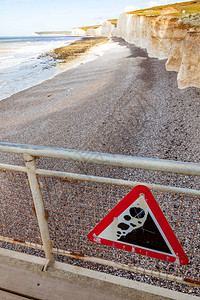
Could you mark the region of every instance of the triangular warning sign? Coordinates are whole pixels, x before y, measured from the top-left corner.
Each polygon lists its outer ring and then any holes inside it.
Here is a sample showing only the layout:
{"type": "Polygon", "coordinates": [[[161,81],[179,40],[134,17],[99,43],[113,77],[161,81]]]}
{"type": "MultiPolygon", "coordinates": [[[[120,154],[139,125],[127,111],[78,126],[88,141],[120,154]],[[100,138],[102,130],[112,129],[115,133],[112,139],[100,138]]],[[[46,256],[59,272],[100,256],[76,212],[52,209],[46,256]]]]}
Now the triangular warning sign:
{"type": "Polygon", "coordinates": [[[175,262],[183,265],[188,264],[188,259],[170,226],[155,199],[150,191],[146,186],[138,185],[117,204],[104,218],[88,235],[88,239],[93,242],[106,245],[147,256],[171,262],[175,262]]]}

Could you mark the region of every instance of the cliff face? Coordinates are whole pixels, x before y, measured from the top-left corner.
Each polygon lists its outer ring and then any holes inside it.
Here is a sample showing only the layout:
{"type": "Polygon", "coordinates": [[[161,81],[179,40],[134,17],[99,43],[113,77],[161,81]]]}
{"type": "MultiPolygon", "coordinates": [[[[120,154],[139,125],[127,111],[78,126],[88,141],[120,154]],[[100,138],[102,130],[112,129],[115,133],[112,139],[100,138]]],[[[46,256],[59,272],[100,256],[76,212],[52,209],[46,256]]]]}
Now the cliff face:
{"type": "Polygon", "coordinates": [[[117,36],[124,38],[128,42],[147,49],[148,55],[159,59],[167,59],[166,68],[169,71],[174,71],[178,72],[177,81],[178,79],[178,86],[180,89],[192,86],[200,88],[200,30],[189,28],[183,25],[181,21],[178,17],[172,15],[168,15],[166,11],[163,15],[157,17],[153,16],[139,16],[132,14],[125,14],[120,15],[117,25],[117,36]]]}
{"type": "Polygon", "coordinates": [[[188,32],[182,46],[181,53],[180,58],[181,56],[181,62],[178,74],[178,82],[179,88],[185,88],[189,86],[194,86],[200,88],[200,32],[196,33],[197,32],[188,32]]]}
{"type": "Polygon", "coordinates": [[[127,42],[132,43],[133,43],[139,47],[145,48],[149,48],[150,34],[150,19],[142,16],[141,17],[130,14],[122,13],[119,17],[117,25],[117,36],[120,37],[124,38],[127,42]]]}
{"type": "Polygon", "coordinates": [[[174,71],[178,72],[177,78],[178,86],[180,89],[192,86],[200,88],[200,29],[197,25],[196,29],[185,25],[178,15],[178,11],[172,7],[168,7],[161,12],[157,17],[149,11],[149,15],[139,15],[132,13],[124,13],[119,16],[116,28],[111,22],[106,21],[99,27],[95,29],[82,30],[78,28],[72,31],[72,35],[85,36],[104,36],[108,37],[115,36],[121,37],[127,41],[147,50],[149,56],[160,59],[167,59],[166,68],[169,71],[174,71]]]}
{"type": "Polygon", "coordinates": [[[102,25],[102,26],[99,27],[96,31],[96,35],[104,36],[109,37],[116,36],[117,34],[117,29],[112,23],[108,21],[104,21],[102,25]]]}
{"type": "Polygon", "coordinates": [[[76,28],[72,29],[71,37],[72,36],[86,36],[86,31],[78,28],[76,28]]]}
{"type": "Polygon", "coordinates": [[[81,28],[76,28],[72,30],[72,36],[103,36],[107,37],[116,36],[117,34],[117,29],[112,23],[108,21],[104,21],[102,25],[95,29],[96,28],[90,28],[86,30],[82,30],[81,28]]]}

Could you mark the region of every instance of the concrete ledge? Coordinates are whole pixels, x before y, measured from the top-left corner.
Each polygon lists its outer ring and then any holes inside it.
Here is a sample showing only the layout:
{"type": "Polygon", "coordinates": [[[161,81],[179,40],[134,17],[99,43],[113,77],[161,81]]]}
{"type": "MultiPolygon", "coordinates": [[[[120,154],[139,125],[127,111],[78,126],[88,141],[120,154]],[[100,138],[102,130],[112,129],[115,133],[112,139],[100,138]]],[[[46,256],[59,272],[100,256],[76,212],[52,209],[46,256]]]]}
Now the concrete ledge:
{"type": "Polygon", "coordinates": [[[47,272],[41,272],[42,266],[46,263],[46,259],[40,258],[33,256],[4,249],[0,249],[0,289],[4,289],[18,294],[17,295],[32,297],[36,299],[60,300],[64,299],[99,300],[103,300],[107,299],[112,300],[125,300],[134,299],[138,300],[147,299],[151,299],[155,300],[162,299],[179,299],[184,300],[189,299],[194,300],[199,298],[185,294],[141,283],[107,274],[89,270],[82,268],[62,263],[56,262],[54,266],[49,268],[47,272]]]}

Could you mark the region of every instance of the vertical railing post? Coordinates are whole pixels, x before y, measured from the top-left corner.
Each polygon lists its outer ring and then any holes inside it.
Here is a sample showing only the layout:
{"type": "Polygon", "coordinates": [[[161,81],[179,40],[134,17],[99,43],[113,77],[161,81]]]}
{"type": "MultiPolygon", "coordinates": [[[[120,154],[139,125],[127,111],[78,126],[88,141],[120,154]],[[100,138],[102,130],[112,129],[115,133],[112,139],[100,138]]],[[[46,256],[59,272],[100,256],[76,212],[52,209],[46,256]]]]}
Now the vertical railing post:
{"type": "Polygon", "coordinates": [[[53,257],[51,242],[49,232],[48,223],[45,216],[45,210],[41,192],[39,184],[37,179],[36,172],[36,158],[28,154],[24,154],[24,158],[27,171],[28,178],[33,198],[36,214],[38,222],[42,240],[45,254],[47,259],[47,263],[45,266],[45,270],[50,264],[51,266],[54,262],[54,255],[53,257]]]}

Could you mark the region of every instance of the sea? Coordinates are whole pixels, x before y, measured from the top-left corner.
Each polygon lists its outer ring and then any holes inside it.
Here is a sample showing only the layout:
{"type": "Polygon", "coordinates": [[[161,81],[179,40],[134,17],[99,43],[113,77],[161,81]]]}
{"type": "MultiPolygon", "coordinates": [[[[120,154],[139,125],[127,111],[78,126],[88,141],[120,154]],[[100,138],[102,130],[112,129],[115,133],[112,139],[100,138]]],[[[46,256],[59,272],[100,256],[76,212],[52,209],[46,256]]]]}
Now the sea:
{"type": "Polygon", "coordinates": [[[60,68],[53,58],[49,56],[45,56],[45,53],[59,47],[65,46],[81,38],[62,36],[30,36],[28,37],[0,37],[0,100],[4,99],[18,92],[33,86],[53,77],[60,72],[60,68]]]}

